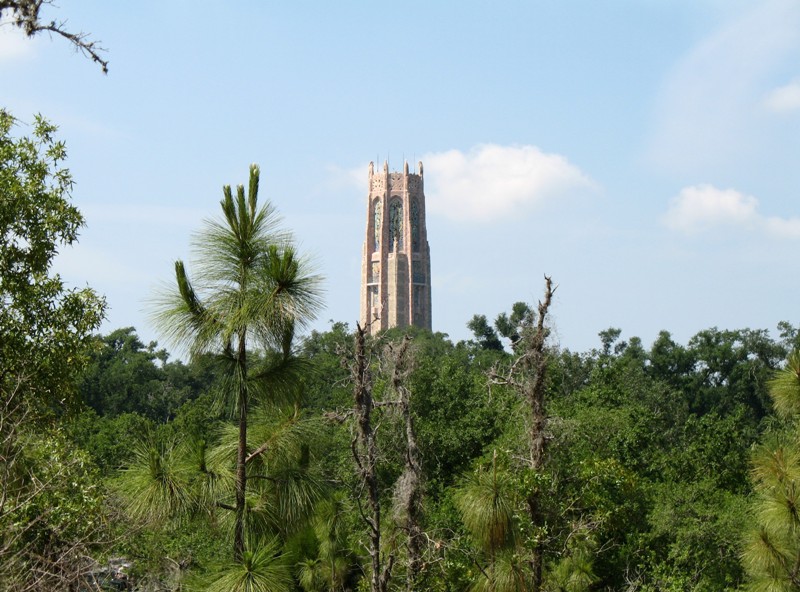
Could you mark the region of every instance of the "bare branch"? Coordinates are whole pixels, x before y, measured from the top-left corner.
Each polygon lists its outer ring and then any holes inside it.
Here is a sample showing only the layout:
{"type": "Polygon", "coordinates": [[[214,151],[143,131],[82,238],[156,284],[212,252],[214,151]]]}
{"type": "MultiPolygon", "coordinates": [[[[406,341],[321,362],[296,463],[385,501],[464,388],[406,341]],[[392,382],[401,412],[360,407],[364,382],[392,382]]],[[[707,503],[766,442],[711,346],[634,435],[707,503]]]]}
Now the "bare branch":
{"type": "Polygon", "coordinates": [[[104,60],[100,55],[107,51],[96,41],[90,40],[89,34],[82,32],[73,33],[66,29],[67,20],[44,22],[40,14],[41,7],[45,4],[52,5],[52,0],[0,0],[0,19],[5,15],[11,14],[10,23],[23,30],[27,37],[32,37],[43,32],[59,35],[71,43],[76,51],[89,58],[100,66],[104,74],[108,74],[108,61],[104,60]]]}

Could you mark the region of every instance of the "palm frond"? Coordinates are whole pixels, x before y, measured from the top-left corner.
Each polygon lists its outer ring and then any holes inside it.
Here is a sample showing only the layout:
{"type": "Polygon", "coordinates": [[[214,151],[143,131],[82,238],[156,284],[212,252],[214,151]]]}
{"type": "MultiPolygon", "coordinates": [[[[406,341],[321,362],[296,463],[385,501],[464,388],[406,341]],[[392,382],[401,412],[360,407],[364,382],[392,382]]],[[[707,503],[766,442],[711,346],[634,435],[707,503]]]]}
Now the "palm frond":
{"type": "Polygon", "coordinates": [[[771,437],[764,443],[754,449],[751,458],[751,475],[754,481],[764,487],[777,487],[784,483],[800,479],[800,451],[795,444],[779,434],[771,437]]]}
{"type": "Polygon", "coordinates": [[[787,537],[792,537],[796,533],[800,533],[800,493],[797,482],[791,481],[776,487],[762,490],[760,498],[761,502],[758,515],[761,524],[767,529],[774,533],[780,533],[787,537]]]}
{"type": "Polygon", "coordinates": [[[493,564],[481,572],[470,588],[470,592],[525,592],[532,589],[532,583],[528,574],[528,568],[520,557],[510,549],[498,554],[493,564]]]}
{"type": "Polygon", "coordinates": [[[321,563],[320,559],[314,559],[308,558],[298,563],[297,568],[297,573],[298,583],[305,592],[320,592],[324,590],[325,582],[322,574],[321,563]]]}
{"type": "Polygon", "coordinates": [[[285,467],[280,470],[271,472],[268,479],[264,479],[264,485],[260,490],[260,497],[261,503],[259,507],[266,524],[270,525],[272,531],[281,533],[284,537],[296,531],[312,514],[316,503],[322,498],[324,491],[323,482],[315,472],[305,470],[294,467],[285,467]]]}
{"type": "Polygon", "coordinates": [[[259,273],[253,286],[254,296],[252,300],[255,315],[266,319],[270,335],[282,336],[286,330],[285,323],[289,322],[294,326],[301,328],[315,317],[321,305],[321,277],[313,271],[309,261],[299,256],[294,248],[289,244],[272,244],[259,260],[259,273]]]}
{"type": "Polygon", "coordinates": [[[313,527],[316,536],[320,546],[320,556],[329,557],[335,555],[346,543],[346,518],[351,509],[348,503],[348,498],[340,491],[336,491],[319,501],[316,506],[313,527]]]}
{"type": "MultiPolygon", "coordinates": [[[[247,450],[248,498],[247,516],[248,532],[259,533],[289,533],[309,517],[315,505],[322,497],[324,490],[323,481],[315,471],[308,470],[306,459],[308,444],[319,430],[319,418],[305,418],[293,408],[272,408],[254,410],[248,435],[248,446],[247,450]]],[[[235,466],[238,444],[238,431],[235,425],[227,425],[220,431],[219,444],[208,453],[207,463],[216,473],[228,475],[222,483],[227,487],[235,466]]]]}
{"type": "Polygon", "coordinates": [[[241,561],[228,564],[223,566],[210,578],[203,589],[207,592],[290,592],[293,588],[293,582],[290,568],[285,559],[278,551],[279,545],[277,541],[273,541],[259,547],[254,551],[245,551],[241,561]]]}
{"type": "Polygon", "coordinates": [[[235,474],[233,466],[227,463],[214,462],[210,455],[210,449],[204,440],[184,442],[179,448],[178,453],[187,474],[191,475],[191,484],[195,502],[199,508],[209,513],[214,513],[220,501],[233,499],[234,493],[235,474]]]}
{"type": "Polygon", "coordinates": [[[778,372],[775,376],[768,384],[769,390],[776,412],[783,417],[796,417],[800,416],[800,351],[794,351],[788,358],[786,368],[778,372]]]}
{"type": "Polygon", "coordinates": [[[569,554],[561,558],[548,572],[548,589],[564,592],[586,592],[597,579],[593,571],[592,556],[593,547],[585,543],[571,549],[569,554]]]}
{"type": "Polygon", "coordinates": [[[127,513],[137,522],[155,525],[161,524],[170,519],[183,516],[194,505],[188,474],[176,455],[176,448],[174,444],[160,445],[149,442],[142,442],[135,447],[132,464],[123,472],[115,484],[125,503],[127,513]]]}
{"type": "Polygon", "coordinates": [[[770,586],[781,579],[788,580],[788,570],[791,566],[793,550],[787,541],[777,538],[765,528],[761,527],[748,531],[741,557],[744,566],[750,575],[753,582],[770,582],[770,586]],[[783,574],[782,578],[777,574],[783,574]]]}
{"type": "Polygon", "coordinates": [[[497,550],[513,540],[513,522],[515,503],[514,494],[508,474],[494,466],[489,470],[481,469],[471,475],[466,482],[456,493],[456,504],[464,524],[476,542],[486,551],[497,550]]]}
{"type": "Polygon", "coordinates": [[[308,359],[292,355],[268,354],[258,363],[254,365],[249,380],[250,391],[254,403],[265,405],[292,405],[300,402],[302,394],[302,379],[311,370],[311,365],[308,359]]]}

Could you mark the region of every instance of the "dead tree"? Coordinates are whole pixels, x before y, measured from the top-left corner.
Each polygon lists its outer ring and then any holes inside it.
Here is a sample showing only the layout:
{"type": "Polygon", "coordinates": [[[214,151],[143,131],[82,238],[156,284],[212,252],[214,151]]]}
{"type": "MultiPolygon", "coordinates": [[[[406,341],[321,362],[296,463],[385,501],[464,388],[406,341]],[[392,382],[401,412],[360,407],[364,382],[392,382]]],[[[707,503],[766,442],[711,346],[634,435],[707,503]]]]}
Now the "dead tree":
{"type": "Polygon", "coordinates": [[[402,418],[406,442],[404,470],[394,486],[394,523],[407,537],[407,565],[406,582],[408,591],[414,590],[422,565],[422,550],[425,538],[420,526],[422,490],[422,472],[420,455],[415,432],[410,400],[410,392],[405,385],[412,368],[412,358],[409,345],[411,340],[407,335],[399,345],[388,343],[382,354],[383,370],[388,372],[390,389],[398,397],[393,400],[374,401],[371,350],[366,341],[366,329],[356,324],[355,346],[349,366],[354,390],[354,408],[348,413],[330,415],[331,420],[343,421],[349,417],[353,418],[355,427],[351,447],[358,473],[360,490],[356,497],[359,512],[369,531],[369,552],[371,563],[370,592],[387,592],[397,557],[396,540],[390,541],[390,551],[382,550],[380,487],[377,468],[378,448],[373,413],[377,407],[399,411],[402,418]],[[368,511],[363,508],[361,501],[365,494],[368,502],[368,511]]]}
{"type": "Polygon", "coordinates": [[[412,592],[416,587],[416,583],[422,567],[423,533],[420,526],[422,495],[422,472],[420,455],[415,432],[410,400],[410,392],[405,385],[412,368],[411,352],[409,346],[411,339],[407,335],[396,349],[390,343],[386,350],[386,356],[391,364],[391,386],[399,399],[393,403],[398,406],[403,418],[406,438],[405,464],[403,472],[395,486],[395,502],[396,520],[407,535],[407,552],[408,556],[406,580],[407,591],[412,592]]]}
{"type": "MultiPolygon", "coordinates": [[[[537,319],[529,318],[524,321],[522,331],[518,340],[512,345],[517,356],[511,366],[506,372],[500,373],[497,368],[492,370],[490,380],[496,384],[510,385],[525,402],[529,411],[528,444],[528,458],[526,463],[532,471],[539,472],[544,465],[547,441],[546,431],[547,419],[545,404],[545,382],[548,359],[545,343],[548,331],[545,326],[546,317],[555,291],[551,277],[545,276],[545,293],[543,301],[538,302],[537,319]]],[[[533,592],[540,592],[543,578],[544,543],[538,536],[534,542],[530,562],[532,574],[533,592]]],[[[537,485],[527,493],[526,504],[533,528],[538,529],[544,526],[544,515],[542,511],[542,495],[537,485]]]]}
{"type": "Polygon", "coordinates": [[[356,325],[354,358],[351,365],[354,399],[355,432],[350,446],[358,470],[362,491],[366,490],[369,507],[368,512],[361,506],[361,495],[357,495],[357,500],[359,511],[369,530],[369,553],[371,561],[370,592],[387,592],[396,554],[392,551],[384,558],[381,548],[381,509],[379,485],[377,471],[377,459],[378,451],[372,419],[372,413],[375,407],[372,390],[373,386],[369,355],[366,343],[366,328],[356,325]]]}
{"type": "Polygon", "coordinates": [[[76,51],[81,53],[99,65],[104,73],[108,73],[108,61],[102,58],[101,53],[105,51],[96,41],[91,41],[86,33],[80,32],[71,32],[66,30],[66,21],[43,20],[40,13],[42,5],[53,4],[52,0],[0,0],[0,18],[6,17],[11,24],[19,28],[29,37],[45,32],[58,35],[66,39],[72,44],[76,51]]]}

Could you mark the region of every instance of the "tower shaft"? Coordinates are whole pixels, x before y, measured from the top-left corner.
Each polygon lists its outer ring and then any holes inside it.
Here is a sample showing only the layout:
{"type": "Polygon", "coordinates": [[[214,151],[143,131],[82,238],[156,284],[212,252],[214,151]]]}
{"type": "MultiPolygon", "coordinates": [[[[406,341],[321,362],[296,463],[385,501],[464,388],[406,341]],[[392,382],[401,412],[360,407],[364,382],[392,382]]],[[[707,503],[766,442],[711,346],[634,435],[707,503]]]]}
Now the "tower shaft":
{"type": "Polygon", "coordinates": [[[361,324],[368,326],[371,334],[393,327],[416,326],[431,330],[431,294],[430,253],[427,237],[422,163],[419,162],[419,173],[409,173],[407,162],[402,173],[388,171],[388,163],[384,163],[382,172],[375,173],[373,163],[369,164],[367,219],[362,261],[361,324]]]}

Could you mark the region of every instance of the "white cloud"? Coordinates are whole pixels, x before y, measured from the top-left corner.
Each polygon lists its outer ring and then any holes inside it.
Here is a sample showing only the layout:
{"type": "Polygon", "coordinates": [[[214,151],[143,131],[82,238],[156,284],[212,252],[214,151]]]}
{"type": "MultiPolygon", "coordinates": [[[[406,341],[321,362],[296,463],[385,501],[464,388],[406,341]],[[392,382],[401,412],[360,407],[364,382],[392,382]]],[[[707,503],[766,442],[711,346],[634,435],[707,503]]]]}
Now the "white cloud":
{"type": "Polygon", "coordinates": [[[775,217],[767,217],[762,222],[767,232],[771,235],[779,238],[796,239],[800,238],[800,218],[794,218],[786,219],[775,217]]]}
{"type": "Polygon", "coordinates": [[[764,101],[765,106],[770,110],[778,113],[782,113],[800,110],[800,81],[795,81],[787,85],[776,88],[767,94],[764,101]]]}
{"type": "Polygon", "coordinates": [[[766,217],[758,212],[759,203],[756,198],[732,189],[719,189],[711,185],[705,184],[685,188],[671,200],[668,210],[663,219],[666,226],[672,230],[692,234],[706,232],[722,228],[732,228],[738,231],[757,231],[776,238],[800,238],[800,218],[792,218],[766,217]]]}
{"type": "Polygon", "coordinates": [[[765,94],[775,85],[770,79],[782,65],[800,60],[800,4],[794,0],[765,0],[757,3],[746,4],[748,10],[729,19],[690,50],[675,66],[665,79],[656,102],[654,131],[649,152],[651,159],[660,166],[678,170],[704,170],[707,166],[738,162],[751,150],[755,150],[764,133],[760,116],[765,94]]]}
{"type": "Polygon", "coordinates": [[[519,215],[528,208],[548,200],[563,197],[568,191],[592,186],[590,179],[563,156],[545,153],[535,146],[501,146],[493,144],[482,144],[465,153],[458,150],[426,154],[422,158],[425,169],[427,208],[432,211],[457,220],[492,220],[519,215]]]}

